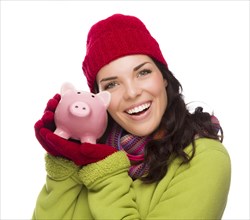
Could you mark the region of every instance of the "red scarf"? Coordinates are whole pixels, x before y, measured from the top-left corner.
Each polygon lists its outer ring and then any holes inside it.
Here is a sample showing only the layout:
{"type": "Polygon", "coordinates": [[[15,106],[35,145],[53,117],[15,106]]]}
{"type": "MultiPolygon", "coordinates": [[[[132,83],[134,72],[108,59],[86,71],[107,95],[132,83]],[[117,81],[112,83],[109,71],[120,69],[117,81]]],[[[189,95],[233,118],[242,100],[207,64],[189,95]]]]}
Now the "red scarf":
{"type": "Polygon", "coordinates": [[[112,128],[107,140],[106,144],[113,146],[118,150],[122,150],[126,152],[129,159],[131,163],[131,166],[129,170],[129,175],[134,179],[135,179],[144,175],[148,171],[148,167],[144,162],[144,149],[147,142],[152,138],[148,136],[144,137],[135,136],[131,134],[127,133],[117,124],[114,124],[113,128],[112,128]]]}

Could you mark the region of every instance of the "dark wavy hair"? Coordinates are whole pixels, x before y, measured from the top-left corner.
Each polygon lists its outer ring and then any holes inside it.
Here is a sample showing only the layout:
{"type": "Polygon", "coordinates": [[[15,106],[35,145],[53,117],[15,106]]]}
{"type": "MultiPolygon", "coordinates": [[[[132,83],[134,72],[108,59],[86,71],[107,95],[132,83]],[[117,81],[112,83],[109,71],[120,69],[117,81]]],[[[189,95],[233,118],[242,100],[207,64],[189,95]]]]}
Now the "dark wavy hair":
{"type": "MultiPolygon", "coordinates": [[[[221,142],[223,141],[223,131],[220,125],[212,123],[211,118],[211,114],[204,112],[202,107],[197,107],[193,113],[190,113],[184,101],[182,93],[183,91],[182,87],[180,83],[166,66],[156,60],[153,60],[163,75],[163,78],[167,80],[168,86],[166,87],[168,99],[168,104],[158,129],[154,132],[152,140],[148,142],[145,148],[144,162],[149,165],[148,175],[139,178],[146,183],[156,182],[162,179],[166,174],[169,165],[172,159],[177,157],[181,158],[183,163],[188,163],[193,157],[195,153],[195,137],[203,137],[215,139],[221,142]],[[183,150],[192,143],[192,151],[189,155],[183,150]]],[[[115,123],[109,115],[109,125],[104,135],[99,141],[99,142],[104,144],[113,122],[115,123]]],[[[96,84],[96,92],[98,92],[98,88],[96,84]]]]}
{"type": "Polygon", "coordinates": [[[212,123],[211,116],[208,112],[203,112],[203,107],[197,107],[193,113],[190,113],[184,101],[182,93],[183,89],[180,83],[166,66],[155,60],[154,61],[156,65],[162,73],[163,78],[167,80],[168,84],[166,88],[168,97],[168,105],[160,124],[157,132],[161,131],[162,134],[160,138],[154,139],[148,143],[145,149],[145,163],[149,164],[149,171],[147,176],[140,178],[144,181],[149,183],[161,180],[166,175],[171,158],[180,157],[184,163],[188,163],[193,157],[195,153],[195,137],[205,137],[223,141],[223,131],[220,125],[212,123]],[[192,153],[189,155],[183,150],[190,144],[192,144],[192,153]]]}

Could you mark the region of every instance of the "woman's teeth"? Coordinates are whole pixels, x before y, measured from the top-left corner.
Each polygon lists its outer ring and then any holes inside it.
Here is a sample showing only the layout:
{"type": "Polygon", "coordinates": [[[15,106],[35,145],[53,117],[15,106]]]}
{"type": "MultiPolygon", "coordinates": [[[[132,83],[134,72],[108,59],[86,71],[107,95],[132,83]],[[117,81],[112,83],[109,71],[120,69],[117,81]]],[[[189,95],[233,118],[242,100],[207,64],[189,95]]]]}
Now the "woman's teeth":
{"type": "Polygon", "coordinates": [[[136,114],[141,112],[149,108],[150,107],[150,103],[145,103],[145,104],[138,106],[134,108],[130,109],[126,111],[128,114],[136,114]]]}

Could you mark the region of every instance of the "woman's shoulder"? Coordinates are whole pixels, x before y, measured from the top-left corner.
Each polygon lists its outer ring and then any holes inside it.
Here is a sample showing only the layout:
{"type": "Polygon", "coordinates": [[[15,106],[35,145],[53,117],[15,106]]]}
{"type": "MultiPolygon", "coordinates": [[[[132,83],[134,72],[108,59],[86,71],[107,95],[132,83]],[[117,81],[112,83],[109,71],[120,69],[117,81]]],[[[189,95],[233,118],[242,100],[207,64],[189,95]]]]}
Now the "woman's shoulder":
{"type": "MultiPolygon", "coordinates": [[[[194,168],[195,171],[199,166],[201,171],[202,170],[206,172],[208,174],[209,172],[211,176],[216,175],[216,173],[220,175],[225,175],[223,174],[228,173],[228,176],[230,176],[231,164],[230,156],[225,146],[219,141],[214,139],[204,138],[199,138],[195,140],[195,151],[194,155],[189,164],[189,166],[194,168]]],[[[185,150],[190,156],[191,154],[191,150],[192,148],[190,144],[185,150]]]]}
{"type": "MultiPolygon", "coordinates": [[[[194,143],[195,145],[195,155],[193,156],[197,156],[201,154],[211,154],[212,152],[220,154],[224,154],[227,157],[229,157],[229,154],[225,146],[219,141],[214,139],[206,138],[197,138],[194,143]]],[[[192,150],[192,144],[190,144],[186,147],[185,152],[189,154],[190,154],[192,150]]]]}
{"type": "MultiPolygon", "coordinates": [[[[190,191],[196,187],[201,188],[203,187],[202,192],[204,195],[204,192],[209,193],[218,189],[218,185],[220,186],[219,189],[226,191],[230,185],[231,173],[231,164],[229,155],[226,149],[222,143],[218,141],[213,139],[204,138],[200,138],[195,140],[195,152],[193,157],[188,163],[184,163],[180,157],[177,157],[170,162],[168,171],[165,176],[160,182],[159,186],[160,186],[166,191],[174,185],[179,186],[174,189],[179,192],[179,190],[190,191]]],[[[185,148],[185,152],[190,155],[192,154],[192,143],[185,148]]],[[[196,191],[200,194],[199,190],[196,191]]]]}
{"type": "MultiPolygon", "coordinates": [[[[173,173],[173,178],[179,176],[184,176],[182,177],[191,176],[196,176],[197,178],[206,179],[207,177],[216,179],[220,178],[224,179],[226,183],[230,183],[231,169],[231,162],[230,157],[227,150],[223,144],[219,141],[213,139],[205,138],[200,138],[195,140],[195,152],[192,158],[188,163],[184,163],[180,158],[176,158],[171,164],[170,169],[173,173]]],[[[192,143],[185,148],[185,152],[189,155],[193,154],[192,153],[192,143]]]]}

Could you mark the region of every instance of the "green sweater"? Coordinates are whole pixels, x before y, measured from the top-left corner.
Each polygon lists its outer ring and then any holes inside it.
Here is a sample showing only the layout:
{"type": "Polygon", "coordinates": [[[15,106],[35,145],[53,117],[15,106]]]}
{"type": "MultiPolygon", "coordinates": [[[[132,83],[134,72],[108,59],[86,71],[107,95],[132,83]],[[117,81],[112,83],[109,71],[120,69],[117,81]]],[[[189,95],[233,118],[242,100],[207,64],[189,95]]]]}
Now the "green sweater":
{"type": "MultiPolygon", "coordinates": [[[[149,219],[153,220],[180,219],[221,219],[225,208],[230,185],[231,169],[230,157],[222,144],[218,141],[205,138],[196,139],[196,152],[194,157],[189,164],[182,164],[180,159],[176,158],[170,165],[166,176],[159,182],[151,184],[146,184],[139,180],[133,181],[128,174],[130,163],[125,153],[121,151],[115,153],[101,161],[80,168],[70,161],[62,158],[46,155],[46,164],[47,176],[46,183],[39,194],[33,215],[33,219],[89,219],[98,219],[102,220],[121,219],[134,220],[149,219]]],[[[191,144],[186,149],[187,154],[191,152],[191,144]]]]}

